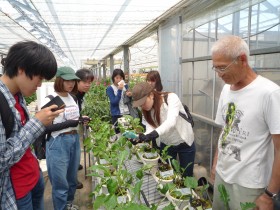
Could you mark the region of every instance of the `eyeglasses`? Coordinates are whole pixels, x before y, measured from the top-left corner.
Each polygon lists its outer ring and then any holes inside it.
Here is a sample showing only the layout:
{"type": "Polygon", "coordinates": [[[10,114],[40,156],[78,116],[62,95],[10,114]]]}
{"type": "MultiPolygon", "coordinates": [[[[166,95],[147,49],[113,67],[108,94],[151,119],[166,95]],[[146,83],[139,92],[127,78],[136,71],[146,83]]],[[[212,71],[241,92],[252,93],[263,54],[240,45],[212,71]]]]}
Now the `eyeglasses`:
{"type": "Polygon", "coordinates": [[[236,59],[237,60],[239,56],[237,57],[229,64],[225,67],[223,68],[213,66],[212,69],[213,70],[217,72],[223,73],[234,63],[236,63],[236,59]]]}

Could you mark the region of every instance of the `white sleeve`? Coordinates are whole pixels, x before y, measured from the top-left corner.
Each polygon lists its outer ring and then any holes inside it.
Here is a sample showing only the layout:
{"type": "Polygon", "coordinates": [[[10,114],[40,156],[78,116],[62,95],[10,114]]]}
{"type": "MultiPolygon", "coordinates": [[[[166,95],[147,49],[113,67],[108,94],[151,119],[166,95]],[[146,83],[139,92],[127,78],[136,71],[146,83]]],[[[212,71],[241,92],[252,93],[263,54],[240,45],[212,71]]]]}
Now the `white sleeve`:
{"type": "Polygon", "coordinates": [[[264,116],[269,129],[271,134],[280,134],[280,94],[280,90],[278,89],[269,94],[266,101],[265,99],[264,112],[264,116]]]}
{"type": "MultiPolygon", "coordinates": [[[[179,111],[182,104],[178,96],[174,93],[169,93],[168,96],[167,100],[168,104],[167,117],[156,130],[159,135],[159,136],[163,134],[167,133],[173,128],[175,129],[176,122],[179,115],[179,111]]],[[[163,106],[160,108],[163,109],[163,106]]]]}

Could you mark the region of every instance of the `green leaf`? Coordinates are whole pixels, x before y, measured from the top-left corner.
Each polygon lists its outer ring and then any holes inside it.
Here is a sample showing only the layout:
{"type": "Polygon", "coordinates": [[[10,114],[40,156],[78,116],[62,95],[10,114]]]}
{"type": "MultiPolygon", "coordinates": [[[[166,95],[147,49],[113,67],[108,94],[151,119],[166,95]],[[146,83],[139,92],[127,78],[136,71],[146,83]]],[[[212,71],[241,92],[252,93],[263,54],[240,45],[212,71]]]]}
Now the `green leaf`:
{"type": "Polygon", "coordinates": [[[193,188],[193,189],[197,187],[198,186],[198,182],[196,178],[194,177],[186,177],[184,181],[184,185],[189,188],[193,188]]]}
{"type": "Polygon", "coordinates": [[[220,198],[221,200],[224,204],[226,209],[229,210],[229,202],[230,200],[228,192],[226,190],[225,186],[223,184],[219,184],[218,186],[218,190],[220,193],[220,198]]]}
{"type": "Polygon", "coordinates": [[[164,207],[163,210],[175,210],[175,206],[171,203],[169,203],[169,205],[164,207]]]}
{"type": "Polygon", "coordinates": [[[128,205],[117,207],[116,210],[149,210],[151,209],[146,206],[142,204],[130,203],[126,204],[128,205]]]}
{"type": "Polygon", "coordinates": [[[98,196],[97,196],[95,200],[93,205],[93,209],[98,209],[104,204],[106,197],[106,195],[102,194],[98,196]]]}
{"type": "Polygon", "coordinates": [[[247,202],[245,203],[240,203],[241,210],[245,210],[252,209],[256,207],[256,204],[255,203],[247,202]]]}
{"type": "Polygon", "coordinates": [[[108,210],[109,209],[114,209],[117,205],[118,204],[117,200],[117,196],[113,194],[114,195],[111,195],[107,196],[105,201],[104,202],[104,203],[108,210]]]}
{"type": "Polygon", "coordinates": [[[115,192],[116,192],[118,187],[118,183],[116,179],[110,178],[109,178],[107,182],[108,193],[109,192],[111,194],[115,194],[115,192]]]}

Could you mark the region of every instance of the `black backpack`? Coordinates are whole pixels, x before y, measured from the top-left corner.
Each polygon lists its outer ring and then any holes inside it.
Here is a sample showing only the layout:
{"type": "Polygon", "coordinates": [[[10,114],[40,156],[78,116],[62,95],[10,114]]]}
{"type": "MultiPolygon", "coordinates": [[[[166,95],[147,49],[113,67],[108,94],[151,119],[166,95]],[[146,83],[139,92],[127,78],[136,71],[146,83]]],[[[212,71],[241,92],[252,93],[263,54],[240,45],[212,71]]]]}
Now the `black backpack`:
{"type": "MultiPolygon", "coordinates": [[[[190,113],[189,108],[183,103],[182,102],[183,107],[184,107],[186,114],[187,112],[187,116],[183,113],[179,112],[179,115],[193,126],[191,127],[194,127],[194,122],[191,114],[190,113]]],[[[168,98],[168,94],[164,95],[164,100],[167,105],[168,105],[167,98],[168,98]]]]}
{"type": "MultiPolygon", "coordinates": [[[[1,118],[3,125],[5,129],[6,138],[7,140],[10,136],[12,132],[14,125],[14,116],[4,95],[0,90],[0,99],[1,103],[0,110],[1,118]]],[[[45,149],[46,141],[50,136],[50,134],[47,134],[47,136],[44,132],[42,135],[37,138],[33,144],[34,151],[36,155],[39,160],[47,158],[45,156],[45,149]]]]}
{"type": "Polygon", "coordinates": [[[0,99],[1,103],[0,110],[1,118],[3,125],[5,129],[6,138],[7,140],[10,136],[12,132],[14,125],[14,117],[11,109],[10,108],[8,103],[3,93],[0,90],[0,99]]]}

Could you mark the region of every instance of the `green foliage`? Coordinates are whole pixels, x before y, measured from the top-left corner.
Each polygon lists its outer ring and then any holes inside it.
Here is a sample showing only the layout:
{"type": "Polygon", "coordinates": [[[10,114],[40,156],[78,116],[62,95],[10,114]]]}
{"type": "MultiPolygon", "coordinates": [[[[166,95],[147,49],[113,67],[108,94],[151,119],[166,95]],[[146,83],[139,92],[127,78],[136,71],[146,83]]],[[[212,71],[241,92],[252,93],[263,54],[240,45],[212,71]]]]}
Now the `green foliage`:
{"type": "Polygon", "coordinates": [[[33,93],[32,95],[28,97],[24,97],[25,100],[27,105],[29,105],[29,104],[37,99],[36,94],[37,93],[33,93]]]}
{"type": "Polygon", "coordinates": [[[129,89],[132,90],[133,88],[137,83],[144,82],[146,78],[146,75],[145,77],[141,76],[134,76],[130,78],[129,82],[128,86],[129,84],[129,89]]]}
{"type": "Polygon", "coordinates": [[[123,133],[126,131],[132,131],[136,133],[142,133],[144,132],[144,128],[142,127],[140,123],[140,119],[138,118],[133,118],[132,116],[128,115],[124,115],[123,118],[124,116],[126,123],[127,121],[128,126],[125,126],[120,123],[118,125],[119,128],[122,134],[123,133]]]}
{"type": "MultiPolygon", "coordinates": [[[[222,202],[223,202],[226,209],[226,210],[230,210],[229,204],[230,198],[228,193],[224,185],[223,184],[219,184],[221,185],[218,185],[218,190],[220,193],[220,198],[222,202]]],[[[254,209],[256,206],[256,204],[251,202],[248,202],[244,203],[240,203],[241,210],[243,210],[254,209]]]]}
{"type": "Polygon", "coordinates": [[[254,203],[247,202],[244,204],[245,203],[240,203],[241,209],[242,210],[254,209],[256,206],[256,204],[254,203]]]}
{"type": "Polygon", "coordinates": [[[110,103],[108,98],[106,94],[106,89],[109,85],[107,81],[103,81],[100,83],[92,85],[90,89],[86,95],[85,96],[85,106],[83,110],[82,111],[82,115],[85,115],[91,117],[92,119],[97,118],[99,118],[105,121],[109,121],[111,120],[110,111],[110,103]]]}
{"type": "Polygon", "coordinates": [[[168,146],[165,146],[161,153],[161,159],[166,163],[168,162],[166,161],[172,157],[169,155],[168,154],[168,148],[172,146],[170,145],[166,145],[168,146]]]}
{"type": "Polygon", "coordinates": [[[223,202],[226,209],[226,210],[230,210],[229,206],[229,202],[230,200],[229,195],[224,185],[223,184],[219,184],[218,186],[218,190],[220,193],[220,198],[222,202],[223,202]]]}
{"type": "Polygon", "coordinates": [[[194,177],[186,177],[184,181],[184,186],[186,186],[186,187],[194,189],[198,187],[198,182],[196,178],[194,177]]]}

